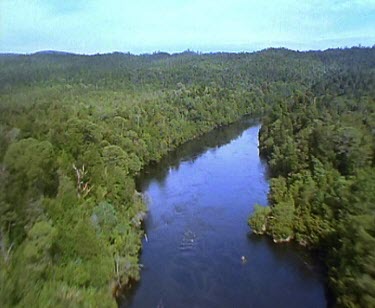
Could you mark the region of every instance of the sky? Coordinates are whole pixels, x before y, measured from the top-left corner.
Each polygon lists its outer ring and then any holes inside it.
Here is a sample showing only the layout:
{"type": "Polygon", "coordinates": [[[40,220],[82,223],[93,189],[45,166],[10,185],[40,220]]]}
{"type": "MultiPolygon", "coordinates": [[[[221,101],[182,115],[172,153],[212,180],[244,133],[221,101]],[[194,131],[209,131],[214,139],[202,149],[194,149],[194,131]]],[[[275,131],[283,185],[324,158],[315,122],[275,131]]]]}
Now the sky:
{"type": "Polygon", "coordinates": [[[297,50],[325,49],[338,47],[371,46],[375,45],[375,0],[224,0],[45,0],[0,0],[0,53],[31,53],[44,50],[55,50],[86,54],[106,53],[117,51],[137,54],[163,51],[171,53],[184,51],[188,49],[200,52],[230,51],[235,52],[252,51],[270,47],[284,47],[297,50]]]}

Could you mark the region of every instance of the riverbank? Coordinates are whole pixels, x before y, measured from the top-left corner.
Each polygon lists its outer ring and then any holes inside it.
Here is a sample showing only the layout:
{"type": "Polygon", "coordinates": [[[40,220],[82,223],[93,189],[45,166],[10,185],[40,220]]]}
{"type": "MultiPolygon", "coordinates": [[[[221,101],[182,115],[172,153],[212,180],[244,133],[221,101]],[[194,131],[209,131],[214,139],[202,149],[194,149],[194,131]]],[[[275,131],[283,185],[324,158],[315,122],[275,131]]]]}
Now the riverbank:
{"type": "Polygon", "coordinates": [[[337,102],[330,97],[312,97],[306,94],[274,107],[265,119],[259,138],[261,152],[267,159],[271,173],[271,185],[269,197],[270,207],[257,206],[255,211],[249,220],[249,224],[255,232],[268,234],[275,242],[280,243],[292,240],[299,244],[317,252],[327,267],[328,284],[335,298],[335,305],[345,307],[363,306],[368,307],[374,304],[375,289],[367,286],[375,285],[370,269],[373,263],[373,253],[375,246],[373,214],[375,196],[374,191],[375,185],[373,151],[375,140],[373,134],[373,121],[368,117],[374,105],[371,99],[363,97],[353,111],[352,98],[348,97],[344,104],[340,106],[340,113],[337,112],[337,102]]]}
{"type": "MultiPolygon", "coordinates": [[[[93,306],[112,307],[116,305],[111,292],[113,285],[122,286],[139,278],[139,256],[142,234],[140,220],[145,207],[135,188],[134,177],[148,161],[156,161],[187,140],[220,125],[225,125],[237,120],[243,115],[267,111],[270,106],[305,92],[318,96],[326,93],[335,103],[338,114],[347,101],[353,110],[373,97],[373,48],[352,48],[343,50],[328,50],[324,52],[298,52],[282,49],[268,49],[257,53],[241,54],[219,53],[202,55],[193,53],[144,55],[114,54],[88,56],[50,53],[43,54],[0,56],[1,85],[0,92],[0,305],[5,307],[14,306],[93,306]],[[350,96],[348,100],[342,98],[342,94],[350,96]]],[[[331,142],[338,145],[337,153],[352,153],[344,146],[358,140],[359,132],[348,124],[340,138],[331,142]]],[[[371,108],[364,113],[366,121],[360,125],[372,126],[371,108]]],[[[342,252],[356,256],[348,244],[342,252]]],[[[354,151],[346,166],[350,172],[354,151]]],[[[324,130],[315,135],[326,136],[324,130]]],[[[299,153],[291,147],[289,153],[299,153]]],[[[315,148],[321,150],[318,142],[315,148]]],[[[333,154],[328,150],[327,157],[333,154]]]]}
{"type": "Polygon", "coordinates": [[[250,121],[242,121],[226,127],[219,128],[195,140],[188,142],[169,154],[157,164],[148,166],[137,180],[137,188],[144,193],[149,201],[149,212],[145,222],[145,230],[149,240],[144,241],[140,262],[143,266],[140,280],[134,289],[131,297],[122,303],[121,307],[144,307],[161,305],[177,307],[190,306],[220,307],[252,305],[268,306],[277,303],[283,307],[298,307],[306,302],[311,302],[311,307],[325,306],[324,284],[321,279],[317,264],[291,246],[286,249],[277,247],[269,241],[247,236],[246,218],[255,202],[266,202],[268,188],[266,167],[259,158],[257,137],[260,126],[250,121]],[[246,257],[247,262],[242,261],[242,256],[246,257]],[[282,292],[287,286],[288,292],[282,292]]]}

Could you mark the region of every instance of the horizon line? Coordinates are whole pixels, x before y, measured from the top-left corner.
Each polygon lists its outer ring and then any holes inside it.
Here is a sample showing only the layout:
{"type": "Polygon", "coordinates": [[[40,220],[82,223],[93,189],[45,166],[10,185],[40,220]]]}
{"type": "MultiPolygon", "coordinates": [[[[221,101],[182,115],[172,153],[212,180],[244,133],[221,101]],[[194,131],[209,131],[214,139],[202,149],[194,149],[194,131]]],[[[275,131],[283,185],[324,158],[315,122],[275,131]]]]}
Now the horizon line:
{"type": "Polygon", "coordinates": [[[330,50],[338,49],[339,50],[357,48],[375,48],[375,44],[371,46],[367,45],[357,44],[358,45],[346,46],[340,46],[330,47],[322,49],[304,49],[290,48],[283,46],[277,46],[279,47],[272,46],[261,48],[256,48],[252,50],[232,51],[217,50],[213,51],[206,51],[196,50],[188,48],[181,51],[173,52],[166,51],[160,50],[155,50],[151,52],[134,53],[129,51],[122,51],[116,50],[104,52],[83,53],[60,50],[48,49],[44,49],[31,52],[0,52],[0,55],[13,55],[28,56],[40,54],[50,55],[54,54],[65,55],[90,56],[106,55],[115,54],[123,54],[135,56],[140,56],[160,54],[168,54],[169,56],[182,54],[187,53],[191,53],[199,55],[220,54],[247,54],[260,52],[272,49],[282,49],[295,52],[322,52],[330,50]]]}

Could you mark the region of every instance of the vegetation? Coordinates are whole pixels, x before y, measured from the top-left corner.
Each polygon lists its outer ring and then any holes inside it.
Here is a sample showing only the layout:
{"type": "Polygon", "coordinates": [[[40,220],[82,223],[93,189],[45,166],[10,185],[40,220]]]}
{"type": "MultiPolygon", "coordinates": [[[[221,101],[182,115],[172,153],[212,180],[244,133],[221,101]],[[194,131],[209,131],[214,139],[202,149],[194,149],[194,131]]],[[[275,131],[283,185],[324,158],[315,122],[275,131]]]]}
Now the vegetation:
{"type": "Polygon", "coordinates": [[[375,97],[374,93],[375,77],[374,62],[366,68],[354,66],[335,75],[329,75],[312,86],[310,92],[298,93],[286,100],[282,100],[274,106],[264,119],[259,137],[261,154],[265,156],[269,164],[271,175],[269,199],[270,207],[255,207],[255,212],[248,222],[256,233],[266,233],[273,237],[275,242],[294,240],[301,244],[318,251],[327,265],[330,285],[336,297],[338,306],[347,307],[375,307],[375,139],[375,97]]]}
{"type": "Polygon", "coordinates": [[[373,125],[374,48],[353,48],[346,50],[301,53],[282,49],[272,49],[250,54],[197,54],[190,52],[174,55],[162,53],[138,56],[117,53],[105,55],[85,56],[55,53],[27,55],[0,55],[0,305],[25,307],[108,306],[116,306],[112,296],[117,297],[139,277],[138,259],[143,233],[141,225],[146,209],[141,197],[135,190],[134,177],[148,162],[157,161],[171,149],[216,127],[233,122],[246,114],[260,114],[272,109],[262,131],[262,153],[269,156],[271,166],[277,176],[272,183],[272,209],[260,209],[261,225],[256,218],[253,226],[265,226],[281,239],[291,235],[305,242],[328,246],[338,232],[342,240],[328,256],[335,263],[337,286],[349,301],[356,290],[348,285],[358,283],[366,289],[364,300],[371,300],[372,263],[354,259],[339,259],[338,254],[353,255],[371,261],[371,218],[366,209],[373,205],[373,125]],[[311,135],[298,108],[312,112],[309,123],[322,122],[318,131],[311,135]],[[298,151],[310,138],[316,145],[313,153],[298,151]],[[298,194],[302,199],[313,202],[317,210],[299,206],[298,194]],[[355,282],[350,275],[359,265],[363,277],[355,282]],[[310,224],[295,224],[295,215],[306,218],[310,224]],[[339,206],[342,198],[351,205],[340,211],[339,206]],[[277,128],[288,126],[291,131],[273,129],[273,122],[277,128]],[[328,198],[320,186],[331,190],[328,198]],[[360,219],[363,229],[354,227],[360,219]],[[350,243],[364,239],[359,246],[350,243]],[[308,105],[312,102],[318,106],[314,109],[308,105]],[[290,175],[295,183],[292,191],[290,175]],[[271,215],[277,219],[269,224],[271,215]],[[343,84],[337,88],[337,79],[343,84]]]}

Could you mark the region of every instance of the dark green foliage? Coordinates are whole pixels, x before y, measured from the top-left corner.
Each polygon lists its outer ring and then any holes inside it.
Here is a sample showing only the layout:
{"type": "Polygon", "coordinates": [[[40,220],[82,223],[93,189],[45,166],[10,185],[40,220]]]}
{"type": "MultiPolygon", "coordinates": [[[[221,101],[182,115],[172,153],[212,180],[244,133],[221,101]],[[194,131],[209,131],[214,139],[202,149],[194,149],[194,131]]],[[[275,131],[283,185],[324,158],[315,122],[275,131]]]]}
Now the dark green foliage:
{"type": "Polygon", "coordinates": [[[299,94],[274,106],[270,113],[266,116],[259,136],[261,153],[268,159],[272,176],[269,197],[270,207],[260,211],[258,206],[249,221],[254,229],[258,232],[260,222],[267,229],[262,231],[272,236],[275,242],[293,238],[302,245],[318,250],[328,268],[330,286],[337,299],[337,305],[345,307],[372,307],[375,303],[375,206],[375,174],[374,157],[375,142],[372,116],[375,98],[368,90],[360,92],[363,97],[357,98],[358,91],[344,91],[346,96],[340,96],[341,92],[334,97],[327,95],[314,96],[313,93],[299,94]]]}
{"type": "MultiPolygon", "coordinates": [[[[145,214],[145,206],[140,195],[135,190],[134,177],[146,163],[158,160],[169,151],[184,142],[218,126],[230,123],[249,113],[261,113],[264,93],[256,98],[255,91],[247,91],[235,84],[222,88],[212,82],[197,82],[204,75],[193,77],[189,67],[175,62],[170,69],[165,69],[164,56],[155,67],[154,56],[138,57],[117,54],[97,57],[35,55],[27,57],[13,57],[0,61],[2,91],[0,92],[1,146],[0,150],[1,158],[0,236],[2,253],[0,304],[26,306],[71,306],[79,305],[104,306],[111,294],[119,295],[128,282],[139,279],[139,266],[138,261],[142,235],[141,222],[145,214]],[[29,275],[22,274],[27,266],[33,267],[29,275]]],[[[183,61],[195,60],[195,56],[180,55],[183,61]]]]}
{"type": "MultiPolygon", "coordinates": [[[[0,56],[0,306],[41,307],[105,307],[116,306],[111,294],[118,296],[128,283],[139,279],[139,254],[143,232],[141,224],[146,209],[141,197],[135,190],[134,176],[149,162],[157,161],[171,149],[216,127],[236,121],[245,114],[258,115],[269,111],[260,136],[260,150],[269,160],[276,180],[272,182],[270,201],[276,204],[272,209],[258,207],[250,223],[254,230],[262,231],[265,225],[279,241],[290,237],[314,245],[331,245],[336,231],[336,221],[354,223],[367,212],[362,205],[374,202],[366,199],[371,186],[359,184],[358,169],[371,170],[375,158],[372,132],[375,128],[373,91],[374,48],[354,48],[346,50],[301,53],[282,49],[270,49],[250,54],[234,54],[222,53],[202,55],[189,52],[173,55],[161,53],[137,56],[117,53],[105,55],[86,56],[63,54],[37,54],[25,56],[0,56]],[[311,91],[327,95],[316,101],[311,97],[311,91]],[[337,95],[338,91],[347,94],[344,98],[337,95]],[[337,89],[336,80],[343,84],[337,89]]],[[[357,290],[364,290],[363,304],[371,303],[371,253],[362,245],[353,250],[344,240],[336,249],[344,254],[367,252],[357,290]]],[[[349,275],[341,275],[346,259],[336,265],[340,300],[350,302],[358,294],[343,296],[353,278],[349,275]]],[[[373,235],[369,219],[369,225],[357,230],[355,237],[371,243],[367,235],[373,235]]],[[[363,172],[363,182],[369,174],[363,172]]]]}

